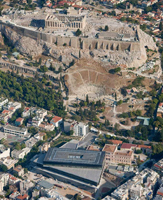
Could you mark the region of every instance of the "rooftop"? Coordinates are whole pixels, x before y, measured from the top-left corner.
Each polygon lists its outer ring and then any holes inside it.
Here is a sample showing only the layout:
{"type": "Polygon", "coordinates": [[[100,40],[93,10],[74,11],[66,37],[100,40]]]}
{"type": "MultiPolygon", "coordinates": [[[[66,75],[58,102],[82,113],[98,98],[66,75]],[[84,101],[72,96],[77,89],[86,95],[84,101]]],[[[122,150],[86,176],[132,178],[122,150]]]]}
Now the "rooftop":
{"type": "Polygon", "coordinates": [[[105,156],[105,152],[94,151],[80,150],[64,148],[49,148],[44,160],[44,163],[53,164],[64,164],[77,165],[81,166],[82,165],[91,166],[102,167],[104,158],[105,156]]]}
{"type": "Polygon", "coordinates": [[[129,156],[131,156],[133,152],[134,151],[125,151],[119,150],[121,151],[116,151],[115,154],[116,155],[129,156]]]}
{"type": "Polygon", "coordinates": [[[62,120],[62,118],[57,116],[54,116],[52,119],[53,122],[56,123],[61,120],[62,120]]]}
{"type": "Polygon", "coordinates": [[[132,147],[136,147],[137,145],[136,144],[124,143],[123,143],[121,147],[121,148],[126,149],[131,149],[132,147]]]}
{"type": "Polygon", "coordinates": [[[121,144],[124,143],[120,140],[109,140],[109,142],[111,142],[113,144],[118,144],[116,145],[121,144]]]}
{"type": "Polygon", "coordinates": [[[39,186],[46,188],[44,189],[49,189],[53,187],[53,184],[50,183],[44,180],[42,180],[37,183],[39,186]]]}
{"type": "Polygon", "coordinates": [[[99,146],[91,145],[89,146],[88,146],[87,150],[96,151],[100,151],[100,150],[99,146]]]}
{"type": "Polygon", "coordinates": [[[8,125],[7,124],[4,128],[6,129],[18,131],[24,131],[22,132],[28,131],[26,130],[28,129],[19,127],[8,125]]]}
{"type": "Polygon", "coordinates": [[[16,119],[16,122],[20,122],[24,119],[22,118],[20,118],[20,117],[16,119]]]}
{"type": "Polygon", "coordinates": [[[105,144],[105,145],[102,151],[109,152],[113,153],[116,149],[116,145],[109,144],[105,144]]]}

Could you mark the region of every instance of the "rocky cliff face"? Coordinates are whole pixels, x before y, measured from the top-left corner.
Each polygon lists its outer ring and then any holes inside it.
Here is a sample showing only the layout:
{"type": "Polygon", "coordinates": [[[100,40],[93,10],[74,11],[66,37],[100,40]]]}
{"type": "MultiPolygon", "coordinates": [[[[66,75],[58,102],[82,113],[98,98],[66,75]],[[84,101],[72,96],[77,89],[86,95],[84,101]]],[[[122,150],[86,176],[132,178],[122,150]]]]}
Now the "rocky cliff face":
{"type": "Polygon", "coordinates": [[[23,37],[14,31],[10,28],[9,27],[5,27],[2,31],[2,35],[3,33],[8,40],[17,50],[23,54],[25,54],[29,56],[36,56],[42,54],[43,51],[42,46],[39,42],[37,42],[34,40],[28,37],[23,37]]]}
{"type": "Polygon", "coordinates": [[[138,67],[143,64],[146,60],[146,51],[145,46],[148,46],[148,48],[155,50],[156,46],[152,38],[141,30],[137,30],[139,31],[139,36],[141,47],[141,51],[139,52],[127,52],[129,51],[121,52],[116,51],[114,52],[110,52],[106,50],[101,49],[99,50],[81,50],[73,48],[67,47],[61,47],[42,41],[37,41],[28,37],[26,37],[22,36],[9,27],[4,27],[4,29],[2,29],[2,32],[7,38],[12,45],[16,47],[17,50],[21,53],[25,55],[32,56],[34,57],[42,54],[49,55],[65,64],[69,65],[70,62],[75,58],[80,58],[78,57],[89,59],[89,58],[93,58],[94,60],[102,62],[102,63],[107,65],[108,63],[116,65],[125,65],[128,67],[138,67]]]}

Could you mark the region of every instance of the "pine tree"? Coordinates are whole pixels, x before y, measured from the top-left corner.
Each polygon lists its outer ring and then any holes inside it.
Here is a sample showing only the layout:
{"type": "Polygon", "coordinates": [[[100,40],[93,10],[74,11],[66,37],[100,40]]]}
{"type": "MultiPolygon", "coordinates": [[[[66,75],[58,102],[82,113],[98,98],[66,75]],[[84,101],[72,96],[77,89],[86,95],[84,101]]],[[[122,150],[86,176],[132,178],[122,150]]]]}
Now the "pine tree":
{"type": "Polygon", "coordinates": [[[163,29],[162,21],[161,23],[160,21],[159,28],[161,32],[163,29]]]}
{"type": "Polygon", "coordinates": [[[89,98],[87,93],[86,98],[87,106],[89,103],[89,98]]]}

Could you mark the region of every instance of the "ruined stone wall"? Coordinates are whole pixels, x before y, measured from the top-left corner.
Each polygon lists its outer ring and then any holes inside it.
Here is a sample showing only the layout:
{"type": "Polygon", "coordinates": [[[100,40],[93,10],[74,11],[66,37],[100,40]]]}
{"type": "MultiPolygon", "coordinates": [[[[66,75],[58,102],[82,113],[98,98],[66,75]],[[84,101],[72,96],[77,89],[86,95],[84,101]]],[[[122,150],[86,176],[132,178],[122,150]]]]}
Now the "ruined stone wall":
{"type": "Polygon", "coordinates": [[[139,41],[135,42],[114,41],[108,40],[91,38],[73,37],[69,37],[55,36],[47,33],[43,33],[28,29],[28,28],[21,27],[10,24],[5,24],[1,22],[0,23],[0,31],[4,32],[3,31],[4,28],[5,30],[5,27],[9,27],[11,28],[19,34],[23,36],[29,37],[36,40],[42,40],[44,41],[52,44],[53,43],[57,44],[57,46],[65,46],[63,45],[69,46],[74,48],[87,49],[91,50],[96,49],[101,49],[113,51],[123,51],[127,50],[132,51],[140,51],[140,43],[139,41]]]}

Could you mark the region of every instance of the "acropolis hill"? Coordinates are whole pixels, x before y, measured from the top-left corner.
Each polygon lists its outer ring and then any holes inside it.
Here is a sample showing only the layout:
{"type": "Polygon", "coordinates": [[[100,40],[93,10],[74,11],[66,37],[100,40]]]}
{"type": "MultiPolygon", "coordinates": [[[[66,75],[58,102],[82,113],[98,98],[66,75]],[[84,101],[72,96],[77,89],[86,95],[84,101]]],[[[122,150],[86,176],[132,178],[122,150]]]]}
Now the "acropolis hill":
{"type": "Polygon", "coordinates": [[[129,26],[116,20],[113,18],[107,18],[93,15],[93,13],[74,9],[70,7],[67,11],[61,13],[59,12],[41,12],[27,13],[23,15],[14,16],[12,20],[6,16],[0,20],[0,30],[21,53],[33,56],[39,55],[43,53],[51,56],[63,62],[71,61],[73,59],[72,55],[76,57],[90,58],[104,62],[108,61],[112,64],[123,64],[130,67],[137,67],[146,61],[146,54],[145,45],[150,49],[156,50],[156,46],[152,38],[140,30],[138,26],[129,26]],[[75,33],[78,28],[83,32],[79,37],[75,36],[75,33]],[[104,30],[106,25],[108,27],[108,31],[104,30]]]}

